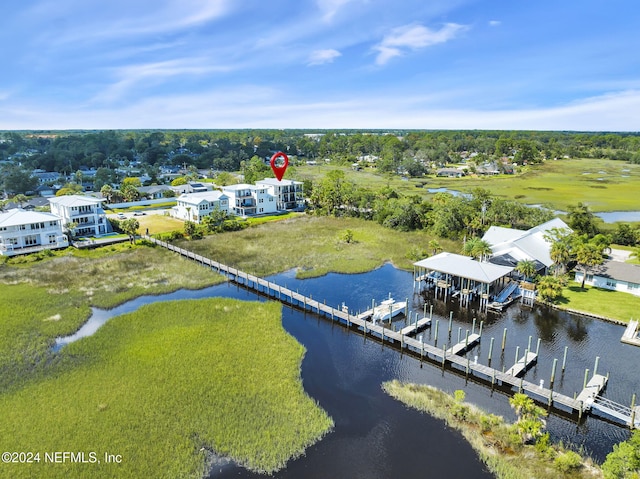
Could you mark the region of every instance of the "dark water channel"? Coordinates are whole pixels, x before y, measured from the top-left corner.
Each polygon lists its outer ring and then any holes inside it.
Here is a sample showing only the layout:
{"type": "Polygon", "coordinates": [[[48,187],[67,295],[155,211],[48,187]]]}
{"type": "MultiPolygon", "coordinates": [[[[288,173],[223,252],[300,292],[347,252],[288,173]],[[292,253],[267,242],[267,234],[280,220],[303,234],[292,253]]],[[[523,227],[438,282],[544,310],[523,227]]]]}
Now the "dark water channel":
{"type": "MultiPolygon", "coordinates": [[[[308,349],[302,365],[304,388],[335,420],[335,430],[273,477],[282,478],[341,478],[453,477],[486,478],[491,477],[459,434],[445,428],[442,422],[406,408],[383,393],[380,383],[394,378],[433,385],[448,391],[464,389],[468,401],[510,420],[515,418],[508,404],[508,396],[434,365],[420,361],[310,313],[283,306],[283,327],[308,349]]],[[[640,349],[620,343],[623,327],[592,319],[537,307],[533,310],[513,304],[503,315],[483,316],[472,309],[458,310],[457,301],[446,303],[434,302],[434,319],[440,319],[438,345],[448,341],[447,327],[450,310],[454,312],[451,341],[456,342],[458,330],[471,329],[473,317],[484,320],[482,342],[468,354],[471,359],[487,365],[490,337],[496,338],[490,365],[498,369],[513,366],[517,346],[522,356],[531,336],[533,345],[541,338],[539,361],[525,376],[527,380],[548,385],[554,357],[559,362],[554,389],[570,396],[582,389],[585,368],[593,369],[596,356],[600,356],[598,373],[611,375],[604,397],[628,405],[633,393],[640,393],[640,349]],[[565,345],[568,349],[566,371],[561,375],[560,368],[565,345]],[[500,346],[504,327],[508,330],[505,352],[501,355],[500,346]]],[[[368,309],[372,299],[379,301],[390,295],[399,300],[409,299],[413,311],[423,311],[424,298],[413,294],[411,274],[387,265],[377,270],[359,275],[330,274],[321,278],[297,281],[294,271],[274,276],[270,280],[338,307],[343,301],[354,311],[368,309]]],[[[629,436],[628,430],[600,418],[589,417],[579,425],[574,419],[551,415],[548,419],[548,428],[553,437],[582,448],[600,462],[615,444],[629,436]]],[[[224,284],[198,291],[181,291],[157,297],[150,296],[139,298],[108,312],[97,311],[110,317],[136,309],[143,304],[159,301],[220,296],[256,301],[257,295],[235,285],[224,284]]],[[[231,464],[211,471],[210,478],[261,477],[231,464]]],[[[434,327],[424,332],[424,341],[433,345],[434,327]]]]}

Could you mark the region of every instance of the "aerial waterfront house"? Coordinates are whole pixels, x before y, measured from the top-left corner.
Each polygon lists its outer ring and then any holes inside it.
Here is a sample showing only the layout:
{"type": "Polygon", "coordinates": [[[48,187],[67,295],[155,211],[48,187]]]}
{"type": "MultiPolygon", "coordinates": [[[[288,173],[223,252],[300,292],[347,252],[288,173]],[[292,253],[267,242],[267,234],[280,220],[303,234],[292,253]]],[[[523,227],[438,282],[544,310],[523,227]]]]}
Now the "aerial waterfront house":
{"type": "Polygon", "coordinates": [[[222,211],[229,214],[229,197],[220,191],[214,191],[210,191],[195,193],[183,194],[178,197],[176,206],[172,208],[171,215],[178,219],[192,221],[200,224],[204,218],[216,210],[222,211]]]}
{"type": "Polygon", "coordinates": [[[269,188],[263,185],[235,184],[223,187],[223,193],[229,197],[229,209],[231,213],[240,216],[250,216],[273,213],[277,212],[276,197],[269,192],[269,188]]]}
{"type": "Polygon", "coordinates": [[[304,204],[303,183],[298,181],[290,180],[286,179],[280,180],[273,178],[265,178],[264,180],[256,181],[256,186],[266,187],[271,195],[275,197],[276,201],[276,209],[279,211],[294,211],[304,209],[304,204]]]}
{"type": "Polygon", "coordinates": [[[521,261],[530,260],[534,262],[538,273],[545,273],[554,263],[550,256],[551,244],[545,237],[552,229],[564,230],[568,232],[572,231],[566,223],[560,219],[556,218],[528,230],[522,230],[493,226],[488,229],[482,239],[491,245],[492,255],[489,261],[495,264],[514,267],[521,261]]]}
{"type": "Polygon", "coordinates": [[[67,195],[49,199],[52,214],[62,218],[62,223],[65,228],[70,224],[77,224],[73,234],[79,236],[98,236],[113,232],[112,229],[101,204],[106,200],[87,196],[77,195],[67,195]]]}
{"type": "MultiPolygon", "coordinates": [[[[586,274],[585,283],[592,286],[605,289],[630,293],[636,296],[640,296],[640,266],[619,261],[607,259],[601,265],[591,268],[586,274]]],[[[575,281],[581,283],[584,276],[584,271],[575,271],[575,281]]]]}
{"type": "Polygon", "coordinates": [[[62,229],[62,219],[52,214],[43,212],[27,211],[20,208],[16,208],[0,214],[0,255],[9,256],[38,252],[47,249],[67,248],[68,240],[62,229]]]}

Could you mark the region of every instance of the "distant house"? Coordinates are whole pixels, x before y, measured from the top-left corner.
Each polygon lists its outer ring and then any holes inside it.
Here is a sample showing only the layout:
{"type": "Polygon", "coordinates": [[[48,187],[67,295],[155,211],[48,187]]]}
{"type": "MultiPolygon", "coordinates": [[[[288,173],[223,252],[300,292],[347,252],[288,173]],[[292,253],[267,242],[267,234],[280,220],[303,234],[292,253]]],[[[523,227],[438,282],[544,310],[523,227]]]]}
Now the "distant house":
{"type": "Polygon", "coordinates": [[[74,223],[77,225],[74,232],[78,236],[98,236],[113,232],[101,204],[106,200],[80,195],[68,195],[58,197],[50,198],[49,201],[52,213],[61,218],[63,226],[74,223]]]}
{"type": "Polygon", "coordinates": [[[239,216],[250,216],[273,213],[277,212],[276,202],[276,198],[273,194],[269,193],[269,188],[263,185],[235,184],[223,187],[223,193],[229,197],[229,208],[230,212],[239,216]]]}
{"type": "Polygon", "coordinates": [[[276,210],[281,211],[291,211],[304,209],[304,200],[303,183],[298,181],[284,179],[280,180],[273,178],[265,178],[264,180],[256,181],[256,186],[265,187],[268,189],[268,193],[275,197],[276,205],[276,210]]]}
{"type": "Polygon", "coordinates": [[[160,199],[164,198],[165,192],[168,191],[174,191],[167,185],[153,185],[155,186],[138,187],[137,189],[141,196],[148,199],[160,199]]]}
{"type": "Polygon", "coordinates": [[[185,194],[178,197],[176,206],[172,208],[171,215],[176,218],[187,221],[192,221],[197,223],[201,223],[204,217],[208,216],[217,209],[229,214],[229,197],[217,190],[204,192],[185,194]]]}
{"type": "Polygon", "coordinates": [[[537,272],[545,273],[554,263],[550,256],[551,243],[545,239],[545,235],[551,230],[556,228],[570,232],[573,231],[561,220],[557,218],[525,231],[516,229],[492,226],[488,229],[482,239],[490,244],[493,253],[490,262],[501,265],[516,267],[519,261],[530,260],[535,263],[537,272]]]}
{"type": "MultiPolygon", "coordinates": [[[[605,260],[602,265],[592,268],[586,275],[585,284],[600,288],[630,293],[640,297],[640,266],[622,262],[621,261],[605,260]]],[[[576,271],[575,276],[575,281],[581,283],[584,276],[583,271],[576,271]]]]}
{"type": "Polygon", "coordinates": [[[436,176],[441,177],[447,177],[458,178],[464,176],[464,172],[461,170],[454,168],[441,168],[436,171],[436,176]]]}
{"type": "Polygon", "coordinates": [[[186,194],[203,192],[212,191],[214,186],[210,183],[189,182],[189,183],[182,185],[169,187],[177,194],[186,194]]]}
{"type": "Polygon", "coordinates": [[[53,249],[64,248],[68,246],[68,240],[62,230],[62,220],[53,214],[41,212],[29,211],[17,208],[0,214],[0,255],[9,256],[31,253],[47,249],[53,249]]]}

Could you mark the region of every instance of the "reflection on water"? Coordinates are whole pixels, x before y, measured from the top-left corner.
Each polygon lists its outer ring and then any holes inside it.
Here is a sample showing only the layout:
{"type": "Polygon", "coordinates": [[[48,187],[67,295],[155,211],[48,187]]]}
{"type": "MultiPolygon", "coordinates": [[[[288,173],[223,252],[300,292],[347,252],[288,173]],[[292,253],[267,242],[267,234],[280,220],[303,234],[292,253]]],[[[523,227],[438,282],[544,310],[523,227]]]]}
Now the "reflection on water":
{"type": "MultiPolygon", "coordinates": [[[[468,400],[491,412],[514,419],[507,396],[456,374],[400,353],[322,318],[283,306],[283,327],[307,348],[307,353],[303,361],[302,374],[305,389],[335,419],[335,430],[273,477],[418,477],[489,477],[470,448],[457,433],[445,429],[442,422],[406,408],[385,395],[380,388],[382,382],[394,378],[433,385],[447,391],[464,389],[468,400]]],[[[554,357],[559,363],[554,389],[569,396],[581,390],[585,369],[593,370],[596,355],[600,357],[598,373],[611,375],[604,395],[614,401],[629,405],[633,393],[640,392],[640,378],[637,373],[640,349],[620,342],[624,327],[539,306],[533,309],[514,304],[501,315],[485,315],[474,309],[460,309],[456,300],[448,303],[427,300],[427,312],[433,306],[433,320],[439,320],[438,344],[456,340],[458,330],[470,329],[474,318],[483,322],[483,341],[468,354],[470,358],[499,369],[512,367],[517,347],[521,351],[541,339],[538,363],[525,375],[528,381],[549,383],[554,357]],[[568,346],[566,371],[560,372],[565,346],[568,346]],[[447,330],[450,311],[454,313],[451,336],[447,330]],[[505,350],[501,351],[500,345],[505,327],[507,335],[505,350]],[[489,359],[490,337],[495,338],[494,348],[489,359]]],[[[379,302],[390,294],[399,301],[408,298],[412,310],[424,312],[424,298],[413,293],[411,274],[387,265],[369,273],[357,275],[330,274],[317,279],[297,280],[292,271],[268,279],[337,307],[344,301],[353,311],[369,309],[372,298],[379,302]]],[[[590,416],[582,425],[552,415],[547,421],[552,437],[581,446],[596,459],[603,460],[614,444],[629,437],[628,430],[590,416]]],[[[169,299],[226,296],[255,301],[258,296],[235,285],[225,284],[198,291],[180,291],[165,296],[139,298],[108,313],[115,315],[135,309],[145,303],[169,299]]],[[[261,477],[234,466],[211,470],[211,477],[261,477]]],[[[424,341],[432,344],[436,340],[433,329],[423,331],[424,341]]]]}

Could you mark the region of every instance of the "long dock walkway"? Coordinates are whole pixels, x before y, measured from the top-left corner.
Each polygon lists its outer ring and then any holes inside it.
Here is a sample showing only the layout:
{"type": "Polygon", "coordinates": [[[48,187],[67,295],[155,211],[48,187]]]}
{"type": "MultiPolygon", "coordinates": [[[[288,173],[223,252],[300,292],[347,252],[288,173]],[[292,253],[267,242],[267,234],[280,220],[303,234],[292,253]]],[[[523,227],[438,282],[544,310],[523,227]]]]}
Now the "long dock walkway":
{"type": "MultiPolygon", "coordinates": [[[[584,412],[596,410],[629,427],[640,429],[640,407],[630,408],[612,402],[598,396],[607,381],[601,379],[605,376],[595,375],[579,395],[573,398],[517,377],[513,368],[507,373],[479,363],[461,355],[480,340],[480,334],[473,333],[449,349],[436,347],[410,336],[404,327],[402,331],[397,332],[353,315],[275,283],[212,260],[203,256],[149,236],[143,236],[148,240],[227,276],[230,280],[289,305],[324,316],[349,328],[378,339],[382,342],[404,351],[411,353],[422,360],[429,360],[462,372],[495,385],[504,386],[526,394],[539,402],[546,403],[549,408],[576,413],[581,417],[584,412]],[[600,384],[597,393],[593,396],[594,385],[600,384]]],[[[524,365],[530,364],[528,354],[524,365]]]]}

